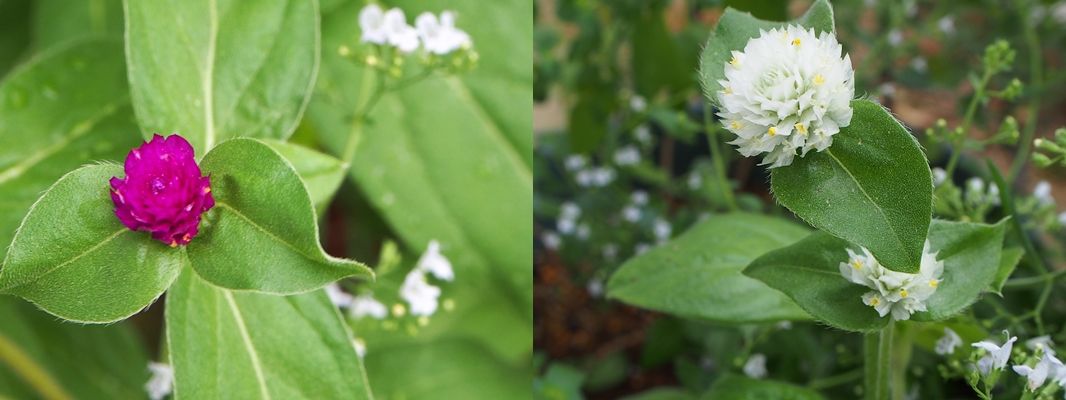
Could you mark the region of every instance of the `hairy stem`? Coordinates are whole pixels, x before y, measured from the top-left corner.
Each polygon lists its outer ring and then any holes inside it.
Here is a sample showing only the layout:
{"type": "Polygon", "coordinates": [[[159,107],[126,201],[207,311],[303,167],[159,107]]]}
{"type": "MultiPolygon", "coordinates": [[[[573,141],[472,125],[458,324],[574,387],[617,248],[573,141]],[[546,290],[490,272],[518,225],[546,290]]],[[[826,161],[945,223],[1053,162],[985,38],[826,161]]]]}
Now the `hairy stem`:
{"type": "Polygon", "coordinates": [[[866,334],[864,344],[865,370],[864,389],[866,400],[891,400],[891,365],[894,322],[890,319],[889,323],[879,332],[866,334]]]}

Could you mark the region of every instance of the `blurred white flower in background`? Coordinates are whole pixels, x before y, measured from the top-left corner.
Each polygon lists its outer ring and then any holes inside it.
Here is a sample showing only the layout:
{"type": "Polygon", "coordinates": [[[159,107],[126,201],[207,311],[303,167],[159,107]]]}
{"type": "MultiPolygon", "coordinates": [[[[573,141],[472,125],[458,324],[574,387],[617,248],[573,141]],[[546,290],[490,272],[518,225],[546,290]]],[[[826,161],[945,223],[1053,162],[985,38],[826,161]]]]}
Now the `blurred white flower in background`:
{"type": "Polygon", "coordinates": [[[386,317],[388,313],[386,306],[372,297],[371,295],[362,295],[353,298],[349,309],[349,313],[353,318],[360,319],[366,317],[370,317],[376,319],[382,319],[386,317]]]}
{"type": "Polygon", "coordinates": [[[842,276],[850,282],[866,286],[873,289],[862,296],[863,303],[874,308],[882,318],[890,314],[894,320],[908,320],[912,313],[926,311],[925,302],[938,288],[943,270],[943,262],[936,259],[937,252],[931,252],[929,241],[925,242],[918,274],[910,274],[890,270],[882,266],[866,248],[861,248],[861,253],[848,248],[849,260],[839,263],[839,270],[842,276]]]}
{"type": "Polygon", "coordinates": [[[646,243],[637,243],[634,248],[634,252],[636,255],[640,255],[645,253],[651,249],[651,245],[650,245],[646,243]]]}
{"type": "Polygon", "coordinates": [[[989,341],[983,341],[971,344],[973,347],[985,350],[987,353],[978,360],[977,365],[978,370],[982,375],[986,376],[993,370],[1000,370],[1005,368],[1006,364],[1010,357],[1013,345],[1017,338],[1016,336],[1010,336],[1008,331],[1004,330],[1003,334],[1010,338],[1002,345],[997,345],[993,342],[989,341]]]}
{"type": "Polygon", "coordinates": [[[364,340],[360,338],[355,338],[353,341],[353,346],[357,355],[361,359],[365,357],[367,350],[366,345],[364,340]]]}
{"type": "Polygon", "coordinates": [[[607,243],[602,248],[602,254],[605,259],[612,261],[617,257],[618,251],[618,246],[612,243],[607,243]]]}
{"type": "Polygon", "coordinates": [[[949,328],[945,327],[944,330],[944,336],[938,339],[935,345],[935,353],[941,355],[949,355],[954,353],[956,347],[960,346],[962,344],[962,340],[956,332],[949,328]]]}
{"type": "Polygon", "coordinates": [[[566,169],[570,171],[577,171],[583,169],[587,163],[587,159],[582,155],[571,155],[567,156],[564,162],[566,169]]]}
{"type": "Polygon", "coordinates": [[[603,282],[598,278],[592,278],[587,285],[587,290],[590,296],[596,298],[600,298],[603,294],[603,282]]]}
{"type": "Polygon", "coordinates": [[[579,225],[578,224],[575,234],[579,240],[586,240],[590,237],[591,231],[590,227],[587,223],[583,223],[579,225]]]}
{"type": "Polygon", "coordinates": [[[361,41],[365,43],[382,44],[387,44],[388,35],[386,30],[384,17],[385,13],[381,7],[376,4],[368,4],[359,13],[359,21],[361,32],[361,41]]]}
{"type": "Polygon", "coordinates": [[[937,25],[941,32],[947,35],[951,35],[955,33],[955,28],[954,17],[949,15],[941,18],[937,21],[937,25]]]}
{"type": "Polygon", "coordinates": [[[634,204],[639,205],[647,205],[649,197],[646,191],[640,190],[635,190],[631,195],[631,200],[634,204]]]}
{"type": "Polygon", "coordinates": [[[387,37],[387,43],[393,46],[403,53],[408,53],[416,50],[419,46],[418,32],[414,28],[407,24],[404,12],[398,8],[393,8],[385,12],[384,17],[384,27],[387,37]]]}
{"type": "Polygon", "coordinates": [[[902,32],[897,29],[892,29],[888,34],[888,41],[891,46],[896,47],[902,44],[903,38],[902,32]]]}
{"type": "Polygon", "coordinates": [[[751,355],[745,363],[743,367],[743,372],[749,377],[757,379],[763,378],[767,375],[766,362],[766,356],[760,353],[756,353],[751,355]]]}
{"type": "Polygon", "coordinates": [[[928,64],[926,58],[918,56],[912,59],[911,62],[911,67],[918,72],[923,73],[927,71],[928,64]]]}
{"type": "Polygon", "coordinates": [[[896,88],[894,84],[890,82],[886,82],[881,84],[878,88],[879,92],[884,96],[888,98],[893,98],[896,92],[896,88]]]}
{"type": "Polygon", "coordinates": [[[425,277],[424,272],[416,268],[411,271],[406,277],[400,289],[400,296],[409,304],[411,314],[415,316],[429,316],[435,313],[438,307],[438,300],[441,294],[441,289],[428,283],[425,277]]]}
{"type": "Polygon", "coordinates": [[[550,231],[545,231],[541,237],[545,247],[552,250],[556,250],[560,247],[562,242],[561,238],[557,233],[550,231]]]}
{"type": "Polygon", "coordinates": [[[939,186],[947,181],[948,177],[946,172],[943,168],[935,167],[931,169],[934,186],[939,186]]]}
{"type": "Polygon", "coordinates": [[[701,187],[702,183],[702,177],[698,171],[692,171],[689,176],[686,183],[690,190],[697,190],[701,187]]]}
{"type": "Polygon", "coordinates": [[[1049,182],[1042,180],[1035,187],[1033,191],[1033,196],[1041,203],[1045,205],[1056,203],[1051,193],[1051,186],[1049,182]]]}
{"type": "Polygon", "coordinates": [[[854,96],[854,72],[849,55],[844,54],[834,34],[826,32],[816,35],[813,29],[807,30],[795,24],[784,28],[761,31],[759,37],[749,40],[742,51],[733,51],[731,60],[725,64],[725,79],[719,81],[723,89],[717,94],[721,109],[718,114],[726,128],[738,136],[730,143],[737,146],[740,153],[748,157],[765,154],[762,163],[773,168],[790,165],[798,152],[803,157],[809,150],[823,151],[832,144],[832,136],[850,124],[852,116],[850,102],[854,96]]]}
{"type": "Polygon", "coordinates": [[[634,129],[634,136],[639,143],[644,144],[650,144],[652,140],[652,136],[650,128],[646,125],[642,124],[634,129]]]}
{"type": "Polygon", "coordinates": [[[661,218],[657,218],[654,222],[653,227],[653,232],[658,242],[662,243],[666,241],[670,238],[672,232],[672,228],[671,224],[667,221],[661,218]]]}
{"type": "Polygon", "coordinates": [[[623,218],[627,221],[633,223],[637,222],[640,220],[642,212],[637,206],[633,205],[627,205],[622,211],[623,218]]]}
{"type": "Polygon", "coordinates": [[[1025,341],[1025,347],[1033,351],[1037,351],[1038,350],[1049,353],[1053,355],[1055,354],[1054,346],[1052,341],[1049,335],[1045,335],[1033,338],[1032,338],[1025,341]]]}
{"type": "Polygon", "coordinates": [[[169,364],[153,362],[149,362],[148,368],[151,373],[150,380],[145,384],[145,389],[148,394],[150,399],[155,400],[160,400],[172,393],[173,389],[174,373],[173,369],[169,364]]]}
{"type": "Polygon", "coordinates": [[[422,40],[424,48],[429,52],[440,56],[471,45],[470,36],[465,32],[455,27],[455,13],[450,11],[443,11],[438,19],[436,15],[427,12],[419,15],[415,21],[418,37],[422,40]]]}
{"type": "Polygon", "coordinates": [[[455,278],[451,262],[441,253],[439,241],[431,240],[428,245],[427,249],[423,254],[419,260],[416,267],[431,274],[438,279],[445,281],[451,281],[455,278]]]}
{"type": "Polygon", "coordinates": [[[324,288],[326,293],[334,305],[339,308],[347,308],[351,306],[353,298],[350,294],[343,291],[340,287],[338,283],[335,282],[328,285],[324,288]]]}
{"type": "Polygon", "coordinates": [[[645,111],[647,107],[647,103],[644,97],[639,95],[635,95],[630,98],[630,106],[631,110],[639,113],[645,111]]]}
{"type": "Polygon", "coordinates": [[[614,159],[615,163],[621,166],[626,166],[638,164],[641,160],[641,155],[639,149],[632,145],[628,145],[618,149],[614,154],[614,159]]]}

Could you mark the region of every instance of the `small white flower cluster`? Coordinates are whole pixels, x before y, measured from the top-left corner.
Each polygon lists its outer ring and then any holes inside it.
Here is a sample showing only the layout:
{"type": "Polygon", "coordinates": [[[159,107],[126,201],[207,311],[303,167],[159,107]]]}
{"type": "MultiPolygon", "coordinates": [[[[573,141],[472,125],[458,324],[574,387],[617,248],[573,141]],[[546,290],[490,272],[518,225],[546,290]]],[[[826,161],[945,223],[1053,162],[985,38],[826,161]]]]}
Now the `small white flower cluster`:
{"type": "Polygon", "coordinates": [[[438,300],[441,294],[441,289],[429,283],[426,276],[431,275],[440,280],[449,282],[454,280],[454,273],[451,263],[440,251],[440,245],[436,240],[432,240],[414,268],[407,275],[400,289],[400,296],[409,304],[411,315],[429,317],[434,314],[438,307],[438,300]]]}
{"type": "Polygon", "coordinates": [[[839,270],[843,277],[849,281],[873,289],[862,296],[862,301],[876,310],[881,317],[891,314],[894,320],[908,320],[913,313],[926,311],[925,301],[934,294],[940,283],[944,263],[936,259],[937,252],[932,252],[928,241],[925,242],[918,274],[910,274],[890,270],[882,266],[866,248],[861,248],[861,253],[848,249],[849,261],[839,263],[839,270]]]}
{"type": "Polygon", "coordinates": [[[387,310],[384,304],[378,301],[370,294],[355,296],[343,291],[336,282],[326,286],[325,290],[328,296],[335,306],[342,309],[347,309],[351,317],[358,319],[366,317],[371,317],[375,319],[384,319],[387,315],[387,310]]]}
{"type": "MultiPolygon", "coordinates": [[[[1034,365],[1018,364],[1012,366],[1013,371],[1027,379],[1026,387],[1029,392],[1038,392],[1049,378],[1061,387],[1066,387],[1066,366],[1056,356],[1053,344],[1049,336],[1040,336],[1026,341],[1025,346],[1039,358],[1034,365]]],[[[1001,344],[988,340],[973,343],[972,347],[982,350],[975,366],[981,376],[988,377],[994,372],[1004,370],[1011,357],[1014,343],[1019,339],[1015,336],[1011,336],[1007,330],[1002,332],[1007,339],[1001,344]]],[[[940,351],[940,343],[948,341],[962,343],[957,334],[949,329],[945,329],[945,336],[938,341],[937,352],[941,354],[951,354],[954,350],[944,353],[940,351]]]]}
{"type": "Polygon", "coordinates": [[[589,188],[597,188],[607,186],[614,181],[616,174],[615,170],[608,167],[594,167],[577,171],[575,178],[579,186],[589,188]]]}
{"type": "Polygon", "coordinates": [[[1011,352],[1013,347],[1013,343],[1017,341],[1017,336],[1009,336],[1009,332],[1003,331],[1004,335],[1009,338],[1000,346],[991,341],[983,341],[971,344],[973,347],[985,350],[986,354],[977,361],[976,366],[982,376],[987,376],[994,370],[1003,370],[1010,358],[1011,352]]]}
{"type": "Polygon", "coordinates": [[[973,177],[966,181],[966,192],[964,198],[966,202],[976,205],[982,205],[986,204],[997,205],[1001,204],[1000,194],[998,186],[992,182],[988,183],[986,191],[986,183],[980,177],[973,177]]]}
{"type": "Polygon", "coordinates": [[[641,190],[637,190],[632,193],[630,203],[625,206],[622,211],[622,216],[627,222],[634,223],[639,222],[643,214],[642,208],[648,204],[648,197],[647,193],[641,190]]]}
{"type": "Polygon", "coordinates": [[[617,165],[622,166],[629,166],[639,164],[641,160],[641,154],[639,149],[633,145],[628,145],[620,148],[614,153],[614,160],[617,165]]]}
{"type": "Polygon", "coordinates": [[[827,32],[816,35],[813,29],[807,30],[795,24],[784,28],[761,31],[759,37],[749,40],[742,51],[733,51],[731,60],[725,64],[725,79],[719,81],[723,89],[717,94],[721,110],[718,114],[726,129],[737,135],[737,139],[729,143],[738,146],[738,151],[747,157],[765,153],[762,164],[769,164],[773,168],[790,165],[797,152],[802,156],[811,150],[823,151],[832,145],[832,136],[850,124],[852,116],[850,102],[854,96],[854,72],[849,55],[845,54],[841,58],[842,48],[834,34],[827,32]]]}
{"type": "Polygon", "coordinates": [[[173,393],[174,371],[171,365],[163,363],[153,362],[149,362],[148,368],[151,373],[150,379],[145,385],[145,389],[151,400],[160,400],[173,393]]]}
{"type": "Polygon", "coordinates": [[[575,233],[577,226],[577,220],[581,214],[581,208],[575,203],[567,201],[560,206],[560,212],[556,224],[556,228],[558,232],[567,235],[575,233]]]}
{"type": "MultiPolygon", "coordinates": [[[[1040,180],[1034,188],[1033,193],[1033,197],[1039,206],[1054,208],[1057,202],[1056,201],[1052,194],[1052,187],[1050,183],[1044,180],[1040,180]]],[[[1057,220],[1059,225],[1066,226],[1066,212],[1062,212],[1057,215],[1057,220]]]]}
{"type": "Polygon", "coordinates": [[[653,232],[658,244],[664,243],[670,239],[673,229],[673,228],[669,221],[661,218],[657,218],[653,224],[653,232]]]}
{"type": "Polygon", "coordinates": [[[416,18],[414,28],[408,24],[403,10],[396,8],[384,10],[378,4],[370,3],[359,12],[359,22],[362,33],[361,42],[392,46],[403,53],[410,53],[421,47],[431,54],[444,55],[460,49],[469,48],[471,44],[470,36],[465,32],[455,27],[455,12],[443,11],[439,17],[431,13],[422,13],[416,18]]]}

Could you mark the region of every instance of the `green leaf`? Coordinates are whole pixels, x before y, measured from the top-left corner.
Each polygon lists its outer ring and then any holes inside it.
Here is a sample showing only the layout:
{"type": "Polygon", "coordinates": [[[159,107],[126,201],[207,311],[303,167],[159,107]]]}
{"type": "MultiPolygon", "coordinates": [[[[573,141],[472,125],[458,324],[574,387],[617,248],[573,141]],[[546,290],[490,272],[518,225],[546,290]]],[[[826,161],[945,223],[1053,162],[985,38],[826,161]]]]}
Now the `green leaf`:
{"type": "Polygon", "coordinates": [[[210,285],[186,268],[169,293],[166,304],[166,327],[171,362],[175,369],[175,399],[204,399],[229,398],[253,399],[371,399],[363,365],[355,351],[351,334],[343,323],[337,310],[322,290],[306,294],[286,297],[229,291],[210,285]]]}
{"type": "Polygon", "coordinates": [[[25,52],[31,41],[30,33],[31,29],[30,20],[32,13],[32,3],[27,1],[0,1],[0,79],[18,62],[25,52]]]}
{"type": "Polygon", "coordinates": [[[126,325],[88,326],[60,322],[25,302],[9,296],[0,296],[0,360],[0,398],[71,398],[75,395],[87,399],[132,399],[145,397],[144,384],[149,378],[145,351],[135,332],[126,325]]]}
{"type": "Polygon", "coordinates": [[[280,154],[267,145],[255,139],[237,138],[219,144],[203,158],[201,169],[211,176],[215,207],[206,214],[201,227],[201,234],[186,247],[194,270],[208,282],[228,289],[256,291],[277,294],[289,294],[310,291],[347,276],[373,279],[373,272],[361,263],[329,256],[321,247],[315,214],[307,190],[294,169],[280,154]]]}
{"type": "Polygon", "coordinates": [[[666,387],[660,387],[647,390],[636,394],[623,397],[622,400],[694,400],[699,398],[686,390],[680,388],[666,387]]]}
{"type": "Polygon", "coordinates": [[[95,160],[121,160],[129,149],[137,145],[139,141],[128,100],[128,93],[120,41],[95,39],[78,41],[43,52],[14,70],[0,85],[0,194],[0,259],[5,254],[18,226],[35,200],[61,176],[80,166],[95,160]]]}
{"type": "Polygon", "coordinates": [[[35,0],[32,19],[33,26],[33,46],[40,51],[63,43],[70,40],[74,40],[88,36],[103,36],[121,38],[124,29],[122,0],[99,0],[72,2],[65,0],[35,0]]]}
{"type": "Polygon", "coordinates": [[[725,64],[731,59],[731,51],[742,51],[749,40],[760,35],[760,31],[793,24],[814,29],[818,32],[834,32],[833,9],[827,0],[817,0],[800,18],[787,22],[777,22],[760,20],[748,13],[727,8],[708,40],[701,55],[700,66],[700,80],[705,94],[712,102],[717,103],[717,92],[722,89],[718,81],[724,79],[725,64]]]}
{"type": "Polygon", "coordinates": [[[659,7],[644,7],[639,17],[633,25],[633,32],[631,37],[633,77],[637,92],[648,98],[654,98],[662,89],[675,90],[680,90],[693,84],[693,74],[690,66],[685,64],[679,53],[678,47],[668,32],[664,22],[663,8],[659,7]]]}
{"type": "Polygon", "coordinates": [[[946,221],[937,220],[930,226],[929,241],[933,250],[938,252],[937,259],[944,261],[944,273],[942,277],[942,283],[932,297],[927,300],[928,312],[915,314],[915,319],[922,321],[933,321],[946,319],[959,313],[976,301],[982,292],[988,291],[999,270],[1004,235],[1007,224],[1005,220],[993,225],[946,221]]]}
{"type": "Polygon", "coordinates": [[[754,214],[739,213],[712,216],[667,243],[628,261],[617,270],[608,282],[608,296],[636,306],[686,317],[739,323],[786,320],[803,320],[811,318],[786,296],[761,282],[741,274],[741,270],[753,260],[766,252],[794,243],[809,234],[805,228],[781,219],[754,214]]]}
{"type": "MultiPolygon", "coordinates": [[[[410,251],[420,253],[430,240],[438,240],[456,269],[456,286],[462,286],[475,298],[491,291],[499,299],[492,309],[499,314],[476,316],[488,320],[496,318],[517,322],[506,329],[517,333],[500,334],[500,325],[468,325],[462,328],[481,339],[496,342],[492,349],[509,349],[507,356],[530,352],[532,341],[514,342],[511,338],[532,332],[532,231],[532,114],[532,9],[526,0],[495,1],[459,0],[433,5],[417,0],[389,1],[389,5],[403,8],[408,16],[451,9],[457,12],[457,25],[469,33],[480,56],[476,70],[459,76],[430,78],[383,97],[366,122],[353,116],[375,91],[376,72],[338,54],[337,49],[344,44],[356,53],[372,51],[358,41],[358,25],[352,22],[365,2],[346,1],[323,14],[323,62],[317,90],[307,114],[326,149],[351,165],[348,175],[410,251]]],[[[475,316],[480,301],[457,302],[456,312],[475,316]]]]}
{"type": "Polygon", "coordinates": [[[107,323],[124,319],[149,305],[169,287],[187,261],[182,250],[170,248],[145,233],[128,230],[115,216],[107,182],[113,176],[123,176],[122,167],[112,164],[100,164],[82,167],[62,177],[33,205],[16,234],[0,272],[0,292],[18,295],[36,304],[46,311],[64,319],[86,323],[107,323]]]}
{"type": "Polygon", "coordinates": [[[820,394],[812,390],[784,382],[760,379],[754,379],[733,375],[727,375],[717,380],[708,391],[701,398],[708,399],[753,400],[771,399],[790,400],[819,400],[823,398],[820,394]]]}
{"type": "MultiPolygon", "coordinates": [[[[801,307],[817,319],[837,328],[853,331],[872,331],[883,327],[889,317],[880,317],[874,309],[863,304],[861,296],[872,289],[848,281],[840,275],[838,265],[848,259],[847,248],[859,248],[823,232],[816,232],[794,245],[768,253],[752,262],[745,270],[745,274],[762,281],[788,295],[801,307]]],[[[944,270],[938,290],[925,302],[929,311],[914,314],[912,319],[924,321],[942,320],[957,314],[974,302],[993,280],[999,263],[1004,224],[991,225],[942,221],[932,222],[929,239],[933,250],[937,252],[937,259],[944,261],[944,270]]]]}
{"type": "Polygon", "coordinates": [[[1002,249],[1000,263],[995,278],[989,288],[989,291],[1000,295],[1004,285],[1013,273],[1024,254],[1024,249],[1020,247],[1015,246],[1002,249]]]}
{"type": "Polygon", "coordinates": [[[797,158],[791,166],[773,169],[771,187],[779,202],[816,228],[869,249],[883,265],[892,270],[913,273],[918,270],[922,248],[929,228],[932,210],[932,176],[925,157],[917,142],[900,123],[878,104],[865,100],[852,101],[853,112],[851,124],[834,137],[834,143],[829,149],[797,158]]]}
{"type": "Polygon", "coordinates": [[[144,136],[148,139],[152,133],[179,133],[186,137],[201,156],[226,139],[240,136],[285,139],[293,132],[310,95],[317,68],[319,45],[317,0],[277,0],[220,2],[216,0],[167,1],[127,0],[125,4],[126,30],[126,52],[133,105],[144,136]]]}
{"type": "Polygon", "coordinates": [[[438,341],[396,348],[376,348],[371,345],[367,348],[366,364],[376,399],[424,399],[428,398],[445,400],[486,399],[527,399],[531,397],[530,388],[533,372],[528,370],[528,360],[524,367],[518,368],[494,358],[490,352],[472,342],[455,340],[451,341],[438,341]]]}
{"type": "Polygon", "coordinates": [[[330,156],[296,144],[275,140],[262,140],[290,163],[305,185],[312,202],[320,216],[339,187],[346,173],[347,165],[339,160],[330,156]]]}

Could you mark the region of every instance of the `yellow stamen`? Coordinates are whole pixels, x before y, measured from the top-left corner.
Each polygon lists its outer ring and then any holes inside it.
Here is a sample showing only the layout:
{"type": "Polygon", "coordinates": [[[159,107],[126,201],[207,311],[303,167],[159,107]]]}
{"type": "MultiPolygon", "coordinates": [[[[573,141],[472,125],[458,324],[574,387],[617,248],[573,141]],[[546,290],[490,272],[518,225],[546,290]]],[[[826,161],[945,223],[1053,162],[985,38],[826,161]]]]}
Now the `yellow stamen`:
{"type": "Polygon", "coordinates": [[[808,133],[807,127],[802,123],[798,123],[794,125],[796,129],[800,134],[807,135],[808,133]]]}
{"type": "Polygon", "coordinates": [[[727,87],[724,87],[722,91],[723,93],[729,95],[727,94],[732,94],[732,92],[731,88],[727,87]]]}
{"type": "Polygon", "coordinates": [[[819,74],[816,74],[813,79],[813,83],[817,86],[819,86],[825,83],[825,79],[823,75],[819,74]]]}
{"type": "Polygon", "coordinates": [[[770,137],[775,136],[777,131],[776,128],[771,126],[772,127],[769,127],[767,132],[770,137]]]}
{"type": "Polygon", "coordinates": [[[730,127],[734,130],[738,130],[743,126],[737,121],[732,121],[730,125],[730,127]]]}
{"type": "Polygon", "coordinates": [[[205,195],[206,194],[211,193],[211,187],[207,186],[209,187],[205,187],[203,191],[205,195]]]}
{"type": "Polygon", "coordinates": [[[907,298],[909,294],[908,293],[906,289],[901,289],[899,293],[902,298],[907,298]]]}
{"type": "Polygon", "coordinates": [[[861,261],[862,260],[856,259],[851,262],[851,264],[855,270],[861,270],[863,266],[863,262],[861,261]]]}
{"type": "Polygon", "coordinates": [[[795,46],[799,46],[801,44],[801,40],[798,38],[792,40],[791,44],[795,46]]]}
{"type": "Polygon", "coordinates": [[[939,284],[939,280],[935,279],[931,279],[929,282],[929,286],[933,288],[937,288],[939,284]]]}
{"type": "Polygon", "coordinates": [[[880,303],[880,299],[877,297],[873,297],[870,301],[870,306],[876,306],[880,303]]]}
{"type": "Polygon", "coordinates": [[[734,55],[729,62],[730,65],[734,66],[738,66],[739,62],[739,61],[734,55]]]}
{"type": "Polygon", "coordinates": [[[189,235],[188,233],[184,235],[182,239],[183,239],[184,242],[189,242],[191,239],[190,233],[189,235]]]}
{"type": "Polygon", "coordinates": [[[177,242],[176,240],[172,240],[172,242],[168,245],[173,248],[176,247],[177,247],[177,242]]]}

